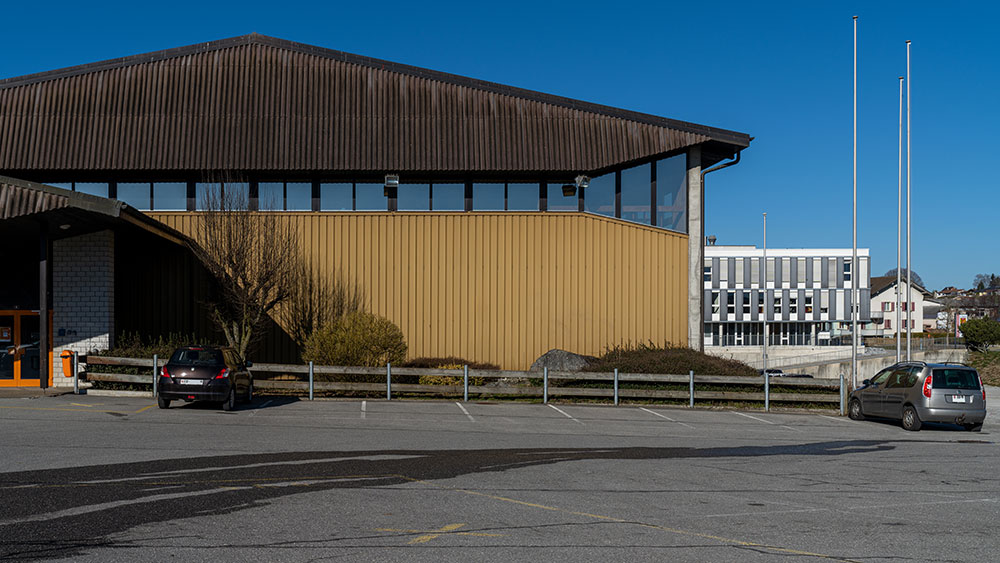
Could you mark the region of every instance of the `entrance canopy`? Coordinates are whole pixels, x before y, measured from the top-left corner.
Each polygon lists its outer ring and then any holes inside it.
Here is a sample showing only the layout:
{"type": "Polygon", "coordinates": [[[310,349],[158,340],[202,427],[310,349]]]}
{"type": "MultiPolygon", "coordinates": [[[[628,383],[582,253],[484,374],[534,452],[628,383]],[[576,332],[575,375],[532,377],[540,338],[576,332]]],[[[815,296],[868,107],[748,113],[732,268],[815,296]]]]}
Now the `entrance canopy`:
{"type": "MultiPolygon", "coordinates": [[[[8,177],[0,176],[0,236],[5,243],[4,275],[0,277],[0,385],[38,385],[45,389],[52,381],[53,242],[105,231],[126,235],[141,231],[183,246],[189,246],[190,239],[119,201],[108,199],[8,177]]],[[[113,269],[105,276],[113,279],[113,269]]]]}

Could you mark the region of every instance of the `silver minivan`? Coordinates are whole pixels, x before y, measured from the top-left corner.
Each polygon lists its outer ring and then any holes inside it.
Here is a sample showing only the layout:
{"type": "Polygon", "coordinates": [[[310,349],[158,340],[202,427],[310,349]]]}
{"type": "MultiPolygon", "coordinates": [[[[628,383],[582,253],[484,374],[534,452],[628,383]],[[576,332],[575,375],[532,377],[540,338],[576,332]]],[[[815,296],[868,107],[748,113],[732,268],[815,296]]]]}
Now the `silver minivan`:
{"type": "Polygon", "coordinates": [[[975,369],[963,364],[930,364],[923,362],[903,362],[886,368],[852,392],[848,408],[850,419],[862,420],[868,416],[901,420],[903,429],[914,431],[919,430],[923,422],[938,422],[962,425],[968,430],[980,431],[986,416],[986,393],[978,373],[975,369]]]}

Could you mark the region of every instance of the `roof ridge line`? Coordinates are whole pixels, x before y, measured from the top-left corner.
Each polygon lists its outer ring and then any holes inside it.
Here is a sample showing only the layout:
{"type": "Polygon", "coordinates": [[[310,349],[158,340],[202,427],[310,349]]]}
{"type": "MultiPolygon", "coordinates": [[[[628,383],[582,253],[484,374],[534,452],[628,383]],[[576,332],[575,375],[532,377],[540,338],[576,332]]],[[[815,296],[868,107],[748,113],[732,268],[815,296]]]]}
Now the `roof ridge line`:
{"type": "Polygon", "coordinates": [[[374,58],[255,33],[100,61],[20,76],[0,79],[0,90],[139,64],[150,63],[247,45],[259,45],[292,51],[372,68],[451,84],[575,110],[703,135],[715,140],[749,147],[751,138],[748,134],[585,101],[502,84],[495,82],[374,58]]]}

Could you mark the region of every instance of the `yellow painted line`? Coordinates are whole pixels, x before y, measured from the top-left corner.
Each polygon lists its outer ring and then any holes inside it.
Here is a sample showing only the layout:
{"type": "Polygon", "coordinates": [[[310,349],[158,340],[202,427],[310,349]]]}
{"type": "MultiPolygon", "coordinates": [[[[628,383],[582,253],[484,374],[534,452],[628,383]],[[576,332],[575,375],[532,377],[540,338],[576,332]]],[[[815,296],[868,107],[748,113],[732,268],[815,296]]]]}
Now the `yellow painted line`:
{"type": "Polygon", "coordinates": [[[389,532],[414,533],[423,535],[416,537],[407,543],[412,544],[426,543],[443,535],[456,535],[486,537],[501,537],[503,534],[498,534],[474,532],[455,532],[466,525],[464,523],[448,524],[436,530],[389,529],[391,528],[377,528],[376,531],[389,532]]]}
{"type": "Polygon", "coordinates": [[[0,409],[34,410],[41,411],[53,411],[76,412],[97,412],[106,413],[129,414],[131,412],[126,412],[102,409],[92,410],[77,408],[38,407],[6,406],[0,406],[0,409]]]}
{"type": "Polygon", "coordinates": [[[100,406],[97,404],[92,405],[77,403],[71,403],[69,404],[77,406],[87,407],[100,406]]]}
{"type": "Polygon", "coordinates": [[[723,543],[748,547],[755,547],[788,554],[806,556],[850,563],[861,563],[855,560],[846,559],[830,555],[811,552],[734,539],[715,535],[674,528],[608,516],[570,510],[557,507],[527,502],[473,490],[446,487],[431,482],[400,475],[398,477],[437,488],[491,499],[529,507],[618,523],[627,523],[680,535],[714,540],[723,543]]]}
{"type": "Polygon", "coordinates": [[[150,405],[142,408],[136,411],[123,411],[104,409],[93,409],[89,407],[97,405],[87,405],[76,403],[69,404],[88,408],[71,408],[49,407],[35,407],[13,406],[0,406],[0,409],[33,410],[40,411],[84,412],[114,413],[121,414],[138,414],[150,409],[157,405],[150,405]]]}

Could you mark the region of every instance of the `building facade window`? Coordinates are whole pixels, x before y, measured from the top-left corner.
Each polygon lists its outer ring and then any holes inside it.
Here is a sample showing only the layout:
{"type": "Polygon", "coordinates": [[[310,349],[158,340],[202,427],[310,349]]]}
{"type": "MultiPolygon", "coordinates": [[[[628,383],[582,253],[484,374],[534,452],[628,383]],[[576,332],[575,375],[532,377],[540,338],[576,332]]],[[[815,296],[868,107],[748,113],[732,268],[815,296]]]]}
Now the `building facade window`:
{"type": "Polygon", "coordinates": [[[359,211],[388,211],[388,198],[385,194],[385,185],[382,183],[355,183],[355,209],[359,211]]]}
{"type": "Polygon", "coordinates": [[[651,168],[649,163],[621,171],[621,202],[622,207],[621,218],[630,221],[648,225],[652,223],[651,208],[651,168]]]}
{"type": "Polygon", "coordinates": [[[720,291],[712,291],[712,313],[717,316],[720,312],[720,291]]]}
{"type": "Polygon", "coordinates": [[[726,293],[727,299],[727,314],[732,318],[736,311],[735,296],[735,292],[730,291],[726,293]]]}
{"type": "Polygon", "coordinates": [[[584,196],[585,206],[585,211],[592,213],[613,217],[615,216],[616,182],[614,172],[590,179],[589,185],[585,190],[584,196]]]}
{"type": "Polygon", "coordinates": [[[150,210],[152,206],[152,183],[119,183],[117,186],[117,199],[139,210],[150,210]]]}
{"type": "Polygon", "coordinates": [[[353,183],[320,183],[320,209],[323,211],[349,211],[353,210],[353,183]]]}
{"type": "MultiPolygon", "coordinates": [[[[431,209],[434,211],[463,211],[465,208],[465,185],[460,183],[435,183],[431,185],[432,193],[431,209]]],[[[537,185],[535,199],[537,208],[537,185]]]]}
{"type": "Polygon", "coordinates": [[[183,182],[153,182],[153,210],[176,211],[187,210],[187,184],[183,182]]]}
{"type": "Polygon", "coordinates": [[[656,225],[671,230],[687,233],[687,182],[686,155],[679,155],[656,161],[656,225]]]}
{"type": "Polygon", "coordinates": [[[703,282],[712,282],[712,272],[711,261],[708,259],[703,267],[703,282]]]}
{"type": "Polygon", "coordinates": [[[845,259],[843,266],[843,278],[845,282],[851,281],[852,278],[851,273],[851,262],[845,259]]]}
{"type": "Polygon", "coordinates": [[[472,209],[476,211],[501,211],[505,209],[505,184],[493,183],[477,183],[473,185],[473,196],[472,209]]]}

